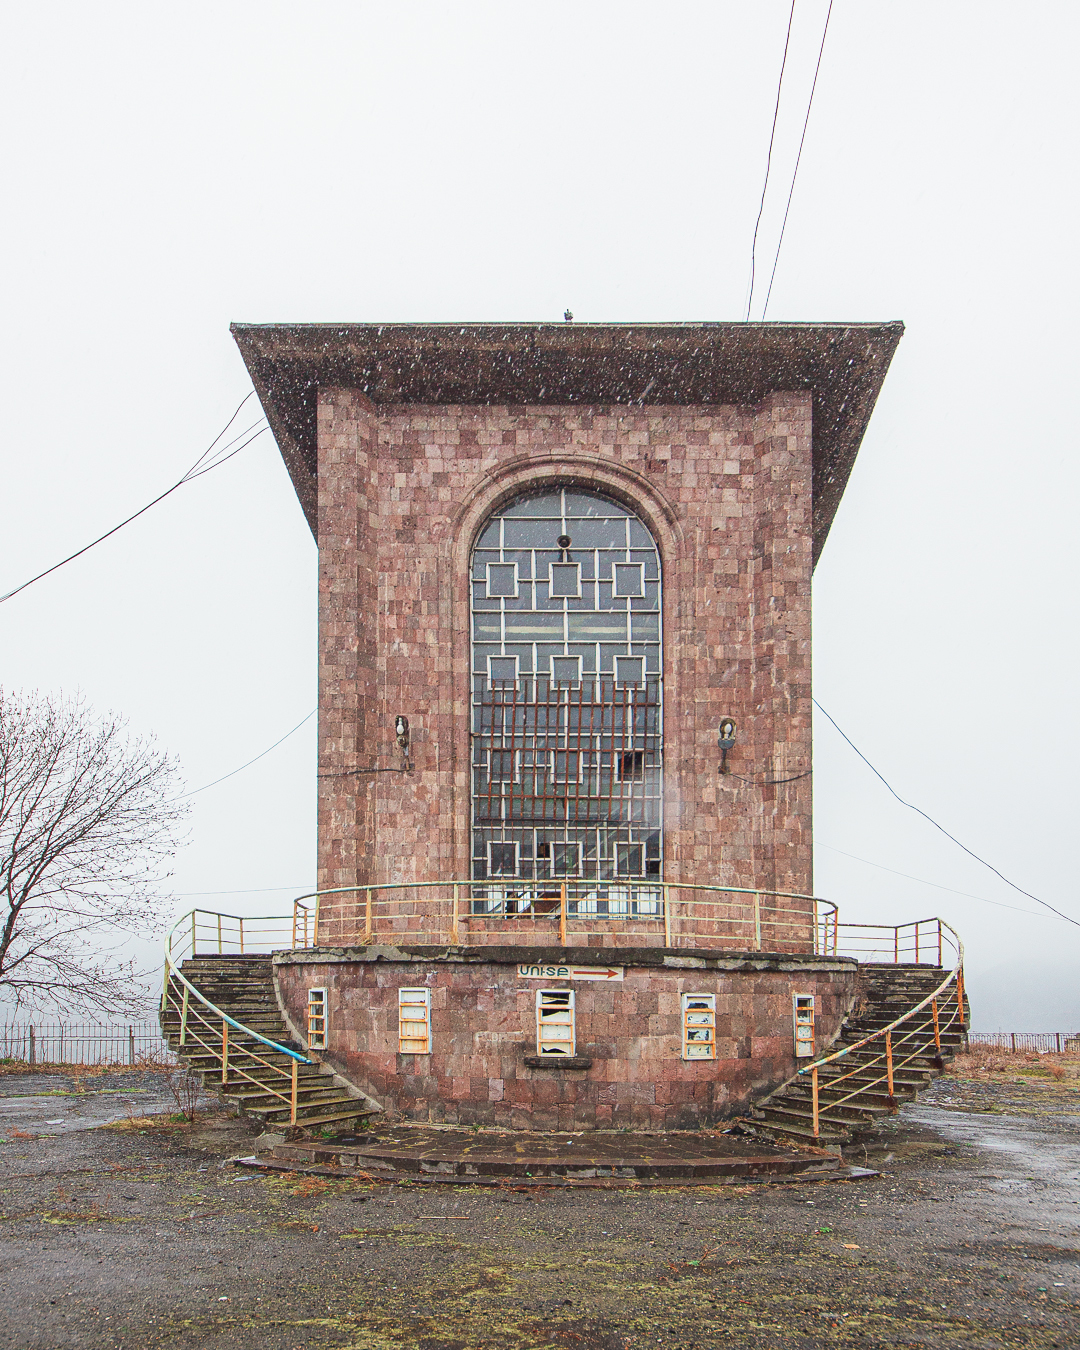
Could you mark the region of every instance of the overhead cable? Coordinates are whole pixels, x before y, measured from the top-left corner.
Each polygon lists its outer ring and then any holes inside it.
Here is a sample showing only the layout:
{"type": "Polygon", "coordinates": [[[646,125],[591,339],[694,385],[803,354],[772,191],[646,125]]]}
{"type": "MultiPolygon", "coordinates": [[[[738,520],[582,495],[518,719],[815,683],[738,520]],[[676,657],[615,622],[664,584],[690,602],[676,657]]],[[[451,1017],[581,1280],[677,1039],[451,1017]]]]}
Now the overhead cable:
{"type": "Polygon", "coordinates": [[[821,65],[825,42],[834,1],[830,0],[820,46],[797,155],[777,246],[765,302],[761,317],[764,322],[767,311],[789,214],[795,185],[807,132],[809,119],[821,65]]]}
{"type": "Polygon", "coordinates": [[[783,53],[767,157],[766,170],[753,237],[752,248],[749,291],[747,304],[746,321],[749,322],[755,282],[756,245],[766,197],[776,132],[783,81],[789,47],[796,2],[792,0],[783,53]]]}
{"type": "Polygon", "coordinates": [[[814,697],[813,704],[829,721],[848,744],[883,784],[894,798],[904,806],[914,811],[971,857],[994,873],[1001,880],[1012,889],[1041,905],[1063,919],[1080,927],[1080,922],[1029,892],[1010,880],[994,866],[970,849],[950,833],[927,813],[920,808],[902,798],[884,777],[839,726],[834,719],[814,697]]]}
{"type": "Polygon", "coordinates": [[[967,898],[972,898],[982,902],[1034,917],[1047,917],[1038,911],[1031,911],[966,892],[905,873],[825,844],[815,842],[815,848],[822,848],[845,857],[909,880],[967,898]]]}
{"type": "Polygon", "coordinates": [[[0,603],[4,603],[30,586],[81,556],[97,545],[104,541],[159,503],[182,486],[219,467],[249,445],[259,436],[269,429],[261,417],[223,446],[218,444],[236,419],[244,405],[254,394],[253,389],[244,398],[222,430],[180,479],[164,492],[102,535],[60,561],[0,597],[0,603]],[[226,453],[240,439],[243,443],[226,453]]]}
{"type": "Polygon", "coordinates": [[[282,737],[258,755],[244,764],[213,781],[183,795],[175,800],[182,800],[202,792],[236,775],[257,762],[279,746],[296,732],[314,715],[317,709],[312,709],[301,721],[282,737]]]}

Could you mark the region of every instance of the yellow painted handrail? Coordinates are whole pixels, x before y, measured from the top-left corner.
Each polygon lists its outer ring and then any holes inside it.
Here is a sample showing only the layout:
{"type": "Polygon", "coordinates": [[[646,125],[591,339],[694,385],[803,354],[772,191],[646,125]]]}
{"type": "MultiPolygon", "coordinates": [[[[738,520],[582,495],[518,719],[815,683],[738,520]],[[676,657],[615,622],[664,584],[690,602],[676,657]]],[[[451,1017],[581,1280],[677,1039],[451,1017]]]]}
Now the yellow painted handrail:
{"type": "MultiPolygon", "coordinates": [[[[811,1074],[813,1134],[819,1136],[819,1071],[824,1066],[838,1061],[872,1043],[880,1040],[883,1045],[882,1053],[829,1081],[830,1090],[842,1082],[883,1064],[884,1072],[870,1082],[860,1084],[844,1096],[827,1102],[825,1110],[834,1110],[873,1087],[886,1083],[888,1097],[893,1100],[895,1071],[925,1054],[925,1045],[921,1040],[912,1053],[897,1061],[894,1046],[894,1033],[927,1007],[931,1009],[935,1046],[940,1055],[941,1033],[959,1021],[962,1027],[964,1019],[963,965],[964,951],[962,940],[952,927],[939,918],[916,921],[916,932],[921,924],[937,924],[937,951],[942,951],[943,929],[950,934],[956,959],[952,969],[930,994],[884,1027],[837,1051],[800,1067],[796,1076],[811,1074]],[[942,1026],[938,1004],[940,997],[956,984],[956,1004],[947,1023],[942,1026]]],[[[904,1045],[915,1037],[920,1029],[913,1027],[900,1037],[899,1044],[904,1045]]],[[[860,928],[889,928],[893,926],[861,924],[849,926],[860,928]]],[[[894,931],[909,925],[898,925],[894,931]]]]}

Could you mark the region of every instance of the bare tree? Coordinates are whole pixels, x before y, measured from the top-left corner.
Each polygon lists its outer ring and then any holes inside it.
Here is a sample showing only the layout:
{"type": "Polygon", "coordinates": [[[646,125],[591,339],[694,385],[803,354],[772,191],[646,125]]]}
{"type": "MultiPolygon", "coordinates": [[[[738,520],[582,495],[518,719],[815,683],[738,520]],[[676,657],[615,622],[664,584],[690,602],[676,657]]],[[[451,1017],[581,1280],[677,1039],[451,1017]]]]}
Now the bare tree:
{"type": "Polygon", "coordinates": [[[13,694],[0,690],[0,995],[20,1007],[130,1014],[145,1006],[147,988],[132,962],[116,953],[126,934],[145,936],[161,930],[165,898],[159,894],[187,807],[177,801],[178,765],[148,740],[132,738],[121,718],[95,719],[82,699],[13,694]]]}

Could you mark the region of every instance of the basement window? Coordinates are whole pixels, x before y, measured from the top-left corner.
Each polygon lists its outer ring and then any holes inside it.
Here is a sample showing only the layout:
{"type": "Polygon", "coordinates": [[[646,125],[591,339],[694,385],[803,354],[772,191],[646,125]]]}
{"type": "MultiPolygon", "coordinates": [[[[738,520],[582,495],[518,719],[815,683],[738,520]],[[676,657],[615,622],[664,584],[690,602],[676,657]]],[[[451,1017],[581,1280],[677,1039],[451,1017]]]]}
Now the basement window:
{"type": "Polygon", "coordinates": [[[564,1057],[573,1057],[575,1053],[575,1023],[574,990],[537,990],[537,1052],[539,1056],[564,1057]]]}
{"type": "Polygon", "coordinates": [[[401,988],[399,992],[399,1054],[431,1054],[430,1006],[430,990],[426,988],[401,988]]]}
{"type": "Polygon", "coordinates": [[[683,1024],[683,1043],[682,1058],[686,1060],[716,1059],[716,994],[684,994],[682,996],[683,1024]]]}
{"type": "Polygon", "coordinates": [[[308,993],[307,1024],[307,1033],[308,1047],[313,1050],[325,1049],[327,1045],[327,988],[311,988],[308,993]]]}

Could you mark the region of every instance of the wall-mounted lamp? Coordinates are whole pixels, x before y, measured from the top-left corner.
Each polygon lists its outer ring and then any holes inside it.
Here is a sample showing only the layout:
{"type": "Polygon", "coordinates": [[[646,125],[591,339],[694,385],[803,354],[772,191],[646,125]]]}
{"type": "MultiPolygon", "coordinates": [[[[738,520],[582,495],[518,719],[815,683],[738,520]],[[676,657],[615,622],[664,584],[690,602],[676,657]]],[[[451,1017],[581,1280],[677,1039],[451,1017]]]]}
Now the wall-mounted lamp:
{"type": "Polygon", "coordinates": [[[730,771],[727,765],[727,754],[735,745],[737,729],[734,719],[726,717],[721,720],[719,728],[718,745],[721,752],[721,759],[719,769],[720,774],[728,774],[730,771]]]}
{"type": "Polygon", "coordinates": [[[410,738],[409,721],[407,717],[399,714],[395,720],[395,730],[397,743],[402,753],[404,765],[408,767],[410,744],[410,738]]]}

